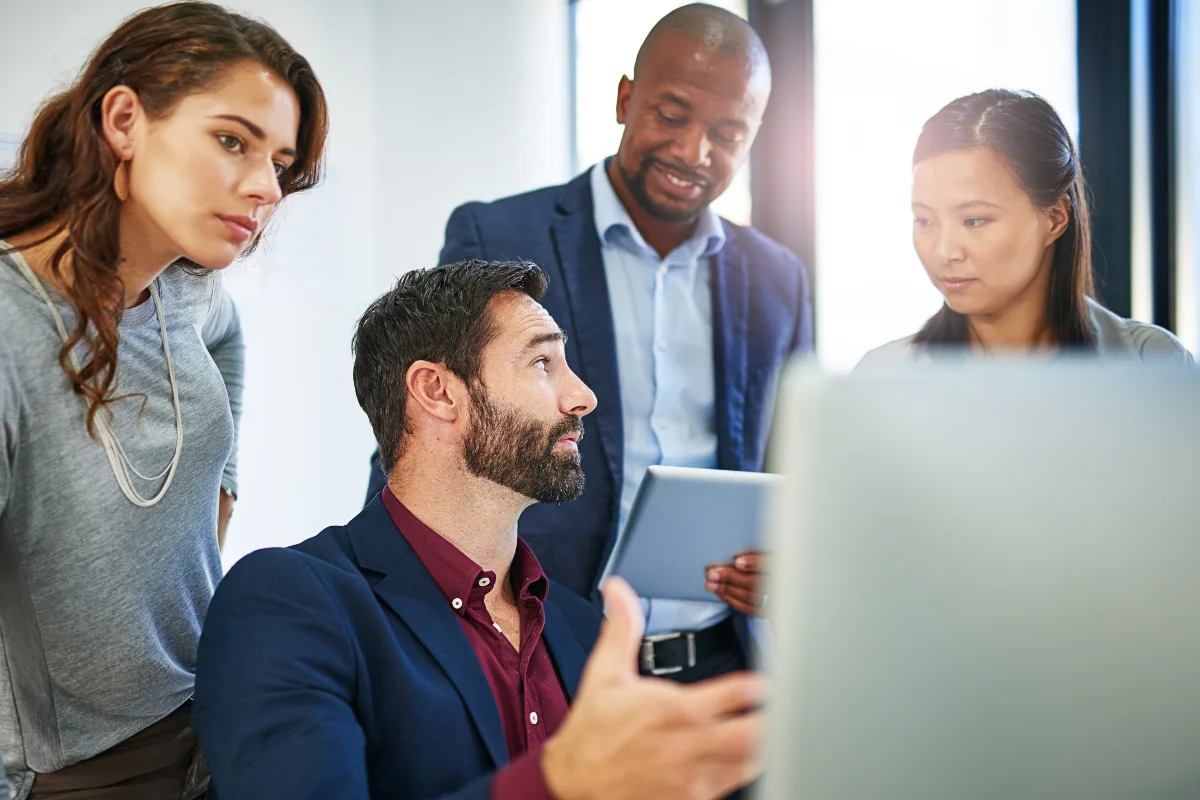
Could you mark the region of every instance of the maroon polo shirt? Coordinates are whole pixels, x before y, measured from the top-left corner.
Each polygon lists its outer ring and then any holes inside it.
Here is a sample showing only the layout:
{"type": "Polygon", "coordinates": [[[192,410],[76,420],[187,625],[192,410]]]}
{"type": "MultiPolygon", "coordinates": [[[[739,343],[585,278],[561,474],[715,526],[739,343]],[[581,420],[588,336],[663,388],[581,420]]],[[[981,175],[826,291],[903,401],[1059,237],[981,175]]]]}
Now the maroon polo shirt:
{"type": "Polygon", "coordinates": [[[385,487],[382,496],[387,511],[456,614],[461,627],[473,649],[494,696],[505,735],[510,764],[498,772],[492,786],[492,800],[551,800],[538,760],[539,746],[557,730],[568,711],[568,701],[542,637],[545,619],[544,606],[549,582],[531,549],[519,538],[509,576],[519,611],[521,648],[517,651],[493,621],[483,599],[494,587],[496,574],[484,569],[418,519],[385,487]]]}

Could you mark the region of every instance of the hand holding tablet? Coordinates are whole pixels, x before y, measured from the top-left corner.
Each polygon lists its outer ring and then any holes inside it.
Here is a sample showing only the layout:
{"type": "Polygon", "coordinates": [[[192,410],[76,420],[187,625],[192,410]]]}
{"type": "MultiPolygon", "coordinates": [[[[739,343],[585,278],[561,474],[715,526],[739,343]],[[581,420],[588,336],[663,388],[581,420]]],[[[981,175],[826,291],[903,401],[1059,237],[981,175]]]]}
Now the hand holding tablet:
{"type": "Polygon", "coordinates": [[[781,480],[779,476],[757,473],[651,465],[641,485],[628,520],[605,573],[623,576],[642,597],[711,601],[715,595],[743,613],[753,613],[762,606],[759,588],[765,568],[765,554],[760,553],[768,494],[781,480]],[[738,557],[746,558],[743,567],[735,564],[738,557]]]}
{"type": "Polygon", "coordinates": [[[736,611],[751,616],[762,616],[766,611],[767,595],[763,592],[769,561],[769,554],[761,551],[752,551],[736,555],[730,563],[712,565],[707,570],[705,588],[736,611]]]}

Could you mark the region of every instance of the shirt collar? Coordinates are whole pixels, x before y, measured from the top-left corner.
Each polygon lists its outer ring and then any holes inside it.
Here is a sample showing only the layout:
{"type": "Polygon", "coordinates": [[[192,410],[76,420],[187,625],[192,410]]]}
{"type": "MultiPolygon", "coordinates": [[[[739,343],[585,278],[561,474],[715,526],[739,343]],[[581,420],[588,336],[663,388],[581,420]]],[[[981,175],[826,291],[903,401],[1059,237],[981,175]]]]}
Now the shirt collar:
{"type": "MultiPolygon", "coordinates": [[[[593,197],[594,219],[597,233],[602,243],[623,248],[639,254],[652,256],[656,263],[660,260],[655,251],[646,243],[617,194],[609,178],[606,167],[611,158],[597,163],[591,170],[590,179],[593,197]]],[[[724,246],[726,238],[721,218],[707,205],[701,211],[696,228],[691,237],[678,248],[690,253],[692,260],[714,255],[724,246]]]]}
{"type": "MultiPolygon", "coordinates": [[[[466,614],[468,606],[480,601],[490,591],[496,578],[495,573],[484,570],[470,558],[415,516],[385,487],[382,496],[383,503],[393,521],[446,599],[460,616],[466,614]],[[487,583],[481,586],[480,582],[485,579],[487,583]]],[[[518,538],[517,548],[510,569],[510,578],[518,599],[535,598],[544,602],[548,591],[548,580],[532,551],[524,541],[518,538]]]]}

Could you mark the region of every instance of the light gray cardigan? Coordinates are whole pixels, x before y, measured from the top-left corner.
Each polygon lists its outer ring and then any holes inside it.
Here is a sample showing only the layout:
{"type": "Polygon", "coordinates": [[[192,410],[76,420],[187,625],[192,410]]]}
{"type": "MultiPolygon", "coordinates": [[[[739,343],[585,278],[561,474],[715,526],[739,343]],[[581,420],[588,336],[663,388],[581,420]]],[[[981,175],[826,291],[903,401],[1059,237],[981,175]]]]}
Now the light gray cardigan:
{"type": "MultiPolygon", "coordinates": [[[[1097,336],[1099,354],[1104,357],[1135,358],[1142,361],[1173,362],[1190,366],[1194,364],[1193,356],[1174,335],[1165,329],[1148,323],[1122,318],[1089,299],[1088,304],[1092,324],[1097,336]]],[[[892,342],[868,352],[855,369],[900,363],[929,363],[932,359],[926,348],[913,344],[914,335],[892,342]]]]}

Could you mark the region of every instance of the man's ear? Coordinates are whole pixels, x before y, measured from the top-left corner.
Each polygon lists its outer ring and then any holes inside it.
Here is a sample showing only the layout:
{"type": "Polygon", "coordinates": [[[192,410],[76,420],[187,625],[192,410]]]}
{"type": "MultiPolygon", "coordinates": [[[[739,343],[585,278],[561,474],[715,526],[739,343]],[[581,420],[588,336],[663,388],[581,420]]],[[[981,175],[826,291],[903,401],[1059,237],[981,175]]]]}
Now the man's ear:
{"type": "Polygon", "coordinates": [[[633,81],[627,76],[623,75],[619,81],[616,106],[616,122],[623,126],[626,122],[633,89],[633,81]]]}
{"type": "Polygon", "coordinates": [[[406,387],[408,400],[417,405],[420,411],[442,422],[454,423],[465,410],[466,387],[462,380],[441,363],[419,360],[411,364],[406,374],[406,387]]]}

